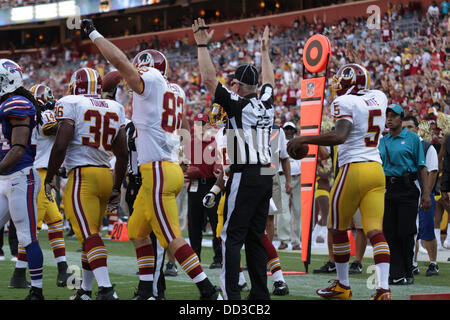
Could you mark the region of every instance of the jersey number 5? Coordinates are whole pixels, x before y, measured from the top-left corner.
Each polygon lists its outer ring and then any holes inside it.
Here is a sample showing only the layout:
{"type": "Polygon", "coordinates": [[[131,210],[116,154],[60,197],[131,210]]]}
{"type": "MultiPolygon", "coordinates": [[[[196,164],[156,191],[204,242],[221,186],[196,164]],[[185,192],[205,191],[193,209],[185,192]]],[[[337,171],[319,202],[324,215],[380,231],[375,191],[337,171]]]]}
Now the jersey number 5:
{"type": "Polygon", "coordinates": [[[94,125],[89,127],[89,132],[95,136],[92,142],[91,137],[82,137],[82,144],[98,148],[102,145],[105,151],[112,151],[112,141],[116,133],[116,129],[110,127],[110,120],[117,122],[119,121],[119,117],[116,113],[110,112],[106,112],[103,117],[99,111],[95,110],[87,110],[84,115],[84,120],[90,122],[94,117],[94,125]]]}
{"type": "Polygon", "coordinates": [[[161,128],[165,131],[172,134],[175,130],[180,129],[182,120],[182,116],[183,104],[184,102],[182,97],[176,96],[172,91],[166,91],[163,97],[163,111],[161,119],[161,128]]]}
{"type": "Polygon", "coordinates": [[[378,145],[379,136],[381,132],[380,126],[376,125],[374,125],[374,117],[378,117],[383,115],[380,109],[369,110],[368,124],[368,128],[367,133],[373,133],[375,134],[372,140],[371,137],[365,137],[365,139],[364,139],[366,147],[377,147],[378,145]]]}

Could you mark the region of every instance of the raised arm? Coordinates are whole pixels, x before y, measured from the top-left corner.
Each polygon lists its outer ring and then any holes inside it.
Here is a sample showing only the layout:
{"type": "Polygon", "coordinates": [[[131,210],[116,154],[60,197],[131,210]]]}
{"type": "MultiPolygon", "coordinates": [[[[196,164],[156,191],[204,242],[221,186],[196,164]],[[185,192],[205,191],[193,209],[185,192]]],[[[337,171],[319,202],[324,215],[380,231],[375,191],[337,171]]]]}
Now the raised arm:
{"type": "Polygon", "coordinates": [[[97,47],[101,53],[120,73],[126,82],[129,88],[140,95],[143,91],[143,83],[137,69],[132,64],[122,50],[121,50],[111,42],[103,37],[95,28],[91,19],[83,19],[81,25],[82,32],[88,36],[97,47]]]}
{"type": "Polygon", "coordinates": [[[216,71],[210,56],[207,45],[212,37],[214,30],[207,32],[208,28],[205,24],[204,19],[198,18],[192,25],[195,40],[197,44],[198,50],[198,59],[201,77],[204,84],[209,93],[214,95],[218,82],[216,75],[216,71]]]}
{"type": "Polygon", "coordinates": [[[262,82],[263,84],[268,83],[273,87],[275,86],[275,79],[274,75],[273,66],[270,60],[269,51],[269,38],[270,30],[269,26],[266,26],[261,40],[261,44],[262,72],[262,82]]]}

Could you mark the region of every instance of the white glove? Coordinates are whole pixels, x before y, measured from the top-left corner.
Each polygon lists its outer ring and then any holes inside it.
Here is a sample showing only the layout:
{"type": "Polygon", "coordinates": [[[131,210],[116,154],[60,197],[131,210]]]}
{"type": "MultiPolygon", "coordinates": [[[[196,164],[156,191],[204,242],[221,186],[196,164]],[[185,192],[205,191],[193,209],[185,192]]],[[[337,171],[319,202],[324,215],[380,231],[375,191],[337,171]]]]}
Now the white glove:
{"type": "Polygon", "coordinates": [[[216,185],[215,185],[211,188],[210,192],[207,193],[203,199],[203,205],[207,208],[211,208],[215,206],[215,199],[217,195],[221,191],[219,187],[216,185]]]}
{"type": "Polygon", "coordinates": [[[203,199],[203,204],[206,208],[210,208],[214,207],[215,203],[215,199],[216,195],[212,192],[208,192],[203,199]]]}

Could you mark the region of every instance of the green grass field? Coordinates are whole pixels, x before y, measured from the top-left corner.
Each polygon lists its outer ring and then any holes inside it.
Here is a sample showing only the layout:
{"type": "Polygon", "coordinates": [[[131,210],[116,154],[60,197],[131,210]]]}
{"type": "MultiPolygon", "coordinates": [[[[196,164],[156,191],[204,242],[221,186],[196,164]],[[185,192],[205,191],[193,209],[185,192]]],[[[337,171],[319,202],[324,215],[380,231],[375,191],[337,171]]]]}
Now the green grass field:
{"type": "MultiPolygon", "coordinates": [[[[109,253],[108,260],[108,266],[111,280],[120,299],[129,300],[133,295],[138,283],[137,268],[135,253],[131,242],[120,242],[104,240],[109,253]]],[[[335,278],[336,274],[324,275],[313,274],[312,270],[320,266],[328,260],[326,255],[312,255],[309,267],[309,273],[301,275],[284,275],[290,290],[290,295],[282,297],[272,296],[273,300],[319,300],[315,293],[316,289],[328,286],[328,280],[335,278]]],[[[391,287],[393,300],[409,300],[409,294],[450,292],[450,263],[439,262],[440,276],[426,277],[425,273],[427,262],[419,262],[421,273],[415,277],[415,284],[408,286],[395,286],[391,287]]],[[[46,231],[41,231],[39,235],[40,242],[44,255],[44,295],[47,300],[67,300],[75,292],[66,288],[56,288],[56,263],[49,245],[46,231]]],[[[167,300],[194,300],[199,298],[198,290],[187,275],[186,276],[178,266],[178,277],[166,277],[167,288],[166,295],[167,300]]],[[[4,249],[6,261],[0,261],[0,300],[22,300],[28,293],[28,289],[9,289],[8,284],[16,263],[9,261],[10,256],[6,236],[4,249]]],[[[375,277],[373,272],[367,273],[373,263],[372,259],[366,257],[363,261],[363,273],[359,275],[350,275],[350,279],[354,300],[367,300],[375,290],[371,288],[372,281],[375,277]]],[[[279,252],[280,259],[284,271],[306,271],[299,252],[279,252]]],[[[219,269],[210,270],[209,265],[212,260],[212,247],[204,247],[202,251],[202,266],[213,283],[219,287],[219,269]]],[[[76,238],[66,238],[66,254],[69,265],[81,266],[79,250],[80,246],[76,238]]],[[[272,278],[268,277],[269,290],[272,291],[272,278]]],[[[246,256],[242,253],[244,264],[246,256]]],[[[96,286],[93,290],[95,299],[96,286]]],[[[246,274],[247,281],[249,282],[248,274],[246,274]]],[[[241,296],[246,297],[245,292],[241,296]]]]}

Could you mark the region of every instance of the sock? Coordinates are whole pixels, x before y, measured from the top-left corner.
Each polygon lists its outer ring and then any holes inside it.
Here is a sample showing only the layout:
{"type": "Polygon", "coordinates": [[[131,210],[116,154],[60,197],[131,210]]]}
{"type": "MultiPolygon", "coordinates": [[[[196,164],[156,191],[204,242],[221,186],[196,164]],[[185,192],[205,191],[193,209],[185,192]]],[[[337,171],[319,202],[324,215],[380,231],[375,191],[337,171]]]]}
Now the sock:
{"type": "Polygon", "coordinates": [[[28,260],[28,264],[31,281],[31,286],[39,288],[42,288],[43,268],[43,256],[42,251],[37,241],[33,242],[25,248],[27,254],[28,260]]]}
{"type": "Polygon", "coordinates": [[[430,261],[430,264],[432,264],[436,265],[438,263],[435,261],[430,261]]]}
{"type": "Polygon", "coordinates": [[[246,283],[245,275],[244,274],[242,266],[241,268],[240,266],[239,279],[238,285],[244,285],[242,284],[246,283]]]}
{"type": "Polygon", "coordinates": [[[99,235],[95,235],[90,237],[85,241],[85,250],[87,259],[90,267],[97,281],[98,286],[105,287],[110,287],[112,286],[110,282],[109,275],[107,267],[107,251],[102,240],[99,235]]]}
{"type": "Polygon", "coordinates": [[[94,278],[94,274],[91,269],[85,252],[84,250],[84,246],[83,244],[83,249],[81,254],[82,270],[82,280],[81,289],[85,290],[86,291],[92,291],[92,286],[94,278]]]}
{"type": "Polygon", "coordinates": [[[55,259],[57,263],[59,262],[66,261],[65,250],[65,244],[63,236],[63,224],[62,220],[56,222],[48,224],[48,235],[49,243],[52,249],[55,259]]]}
{"type": "Polygon", "coordinates": [[[437,245],[438,249],[442,248],[441,238],[440,236],[441,232],[440,228],[434,228],[434,231],[437,242],[437,245]]]}
{"type": "Polygon", "coordinates": [[[372,245],[373,249],[374,260],[376,268],[378,282],[378,286],[384,289],[389,289],[388,279],[389,279],[390,258],[390,254],[389,247],[386,241],[383,233],[379,233],[369,238],[372,245]]]}
{"type": "Polygon", "coordinates": [[[333,253],[335,261],[337,276],[340,283],[346,286],[350,286],[349,285],[348,263],[350,258],[350,245],[347,233],[347,231],[339,231],[333,235],[333,253]]]}
{"type": "Polygon", "coordinates": [[[281,264],[277,252],[272,243],[268,237],[265,233],[262,239],[262,242],[266,250],[268,258],[267,266],[272,274],[272,276],[274,281],[284,281],[282,274],[281,268],[281,264]],[[275,280],[275,278],[280,279],[280,273],[282,279],[280,280],[275,280]],[[275,275],[276,272],[276,277],[275,275]]]}
{"type": "Polygon", "coordinates": [[[21,244],[20,242],[18,245],[18,251],[16,264],[16,268],[27,268],[28,266],[27,254],[26,251],[21,244]]]}
{"type": "Polygon", "coordinates": [[[179,264],[184,272],[192,279],[195,284],[207,278],[206,274],[204,273],[199,261],[198,257],[189,245],[185,244],[176,251],[174,255],[179,264]]]}
{"type": "Polygon", "coordinates": [[[143,281],[153,281],[154,272],[155,260],[153,245],[152,244],[148,245],[145,245],[136,249],[137,262],[138,266],[139,274],[139,279],[143,281]]]}

